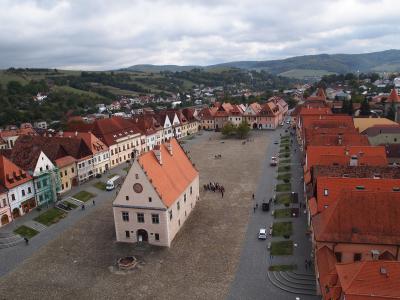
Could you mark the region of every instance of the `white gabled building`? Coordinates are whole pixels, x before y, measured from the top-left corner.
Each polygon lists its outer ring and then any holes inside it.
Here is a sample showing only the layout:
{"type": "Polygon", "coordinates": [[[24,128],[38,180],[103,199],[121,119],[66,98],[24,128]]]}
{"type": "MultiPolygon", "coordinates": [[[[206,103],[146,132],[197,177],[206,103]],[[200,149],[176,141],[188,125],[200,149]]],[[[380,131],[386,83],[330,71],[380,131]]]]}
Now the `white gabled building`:
{"type": "Polygon", "coordinates": [[[117,241],[130,243],[143,242],[160,246],[171,246],[172,241],[194,208],[199,197],[199,174],[181,147],[175,139],[171,139],[169,142],[156,146],[154,150],[143,154],[135,160],[118,194],[113,203],[113,210],[117,241]]]}

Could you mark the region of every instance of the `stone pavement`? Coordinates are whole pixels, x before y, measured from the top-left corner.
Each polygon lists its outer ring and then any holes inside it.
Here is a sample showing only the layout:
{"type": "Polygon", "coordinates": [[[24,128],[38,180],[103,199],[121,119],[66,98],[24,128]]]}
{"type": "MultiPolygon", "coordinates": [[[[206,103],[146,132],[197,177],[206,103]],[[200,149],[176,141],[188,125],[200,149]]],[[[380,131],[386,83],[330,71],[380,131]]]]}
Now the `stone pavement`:
{"type": "MultiPolygon", "coordinates": [[[[79,207],[70,211],[65,218],[54,224],[48,227],[32,220],[45,210],[39,212],[35,209],[29,213],[15,220],[9,224],[0,228],[0,277],[11,271],[25,260],[35,253],[39,249],[81,219],[97,208],[90,199],[85,205],[86,209],[82,211],[79,207]],[[12,232],[21,225],[26,225],[40,232],[29,240],[29,245],[26,245],[24,241],[19,235],[16,235],[12,232]]],[[[74,188],[62,197],[65,200],[83,190],[93,193],[97,196],[94,199],[97,205],[107,201],[112,201],[115,195],[115,191],[110,192],[99,190],[92,185],[98,181],[106,181],[109,174],[127,175],[123,168],[127,166],[125,163],[107,172],[99,179],[93,179],[74,188]]],[[[75,204],[81,203],[77,201],[75,204]]],[[[52,204],[49,208],[53,207],[52,204]]]]}
{"type": "MultiPolygon", "coordinates": [[[[243,247],[237,272],[227,299],[294,299],[298,297],[302,299],[318,299],[314,294],[315,280],[313,272],[305,268],[305,260],[310,259],[311,245],[309,237],[305,235],[307,224],[306,216],[301,209],[299,218],[277,219],[281,221],[289,220],[293,222],[293,234],[291,238],[296,245],[293,256],[276,256],[271,258],[267,246],[270,240],[284,240],[276,237],[263,241],[258,240],[257,235],[260,228],[268,227],[273,223],[274,219],[270,212],[264,212],[258,209],[255,213],[251,212],[252,216],[248,224],[247,235],[243,247]],[[296,264],[298,268],[292,272],[269,272],[268,267],[272,264],[296,264]]],[[[279,151],[279,145],[270,144],[266,152],[266,157],[263,163],[263,172],[256,193],[256,202],[261,203],[264,198],[269,199],[274,195],[274,187],[276,183],[277,168],[269,166],[269,160],[271,156],[276,156],[279,151]]],[[[292,191],[299,194],[299,203],[304,201],[303,196],[303,187],[301,157],[297,145],[293,144],[291,156],[292,191]]],[[[280,134],[285,135],[284,128],[271,132],[265,133],[271,135],[273,140],[280,140],[280,134]]],[[[271,209],[276,209],[274,204],[271,209]]]]}

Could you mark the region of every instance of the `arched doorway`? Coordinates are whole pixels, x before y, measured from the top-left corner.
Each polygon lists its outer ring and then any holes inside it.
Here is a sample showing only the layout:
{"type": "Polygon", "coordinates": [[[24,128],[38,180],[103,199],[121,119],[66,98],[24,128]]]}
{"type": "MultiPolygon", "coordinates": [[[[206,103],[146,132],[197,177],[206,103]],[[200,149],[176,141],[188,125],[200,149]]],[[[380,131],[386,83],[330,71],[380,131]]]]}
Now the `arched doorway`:
{"type": "Polygon", "coordinates": [[[1,225],[5,225],[9,223],[9,219],[8,215],[3,215],[1,218],[1,225]]]}
{"type": "Polygon", "coordinates": [[[20,210],[18,208],[14,208],[12,212],[13,218],[16,218],[20,216],[20,210]]]}
{"type": "Polygon", "coordinates": [[[388,260],[392,261],[396,259],[395,258],[390,252],[386,251],[384,252],[379,256],[379,260],[388,260]]]}
{"type": "Polygon", "coordinates": [[[253,129],[257,129],[257,123],[253,123],[253,129]]]}
{"type": "Polygon", "coordinates": [[[147,242],[148,240],[148,235],[147,231],[143,229],[139,229],[138,231],[137,229],[137,241],[140,242],[147,242]]]}

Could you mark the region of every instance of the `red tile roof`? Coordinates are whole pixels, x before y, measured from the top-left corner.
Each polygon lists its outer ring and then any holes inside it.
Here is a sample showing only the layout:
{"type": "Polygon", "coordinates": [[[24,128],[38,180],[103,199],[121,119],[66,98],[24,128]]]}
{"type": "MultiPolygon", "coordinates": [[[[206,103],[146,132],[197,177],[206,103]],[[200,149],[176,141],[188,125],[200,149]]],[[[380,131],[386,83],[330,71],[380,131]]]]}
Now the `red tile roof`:
{"type": "Polygon", "coordinates": [[[336,202],[320,213],[313,217],[312,225],[315,239],[318,242],[331,242],[354,243],[387,245],[400,244],[400,228],[398,225],[398,217],[400,214],[400,192],[388,192],[348,191],[343,191],[336,202]]]}
{"type": "Polygon", "coordinates": [[[80,140],[81,139],[83,140],[86,145],[91,151],[93,155],[94,155],[100,152],[107,151],[108,147],[93,134],[89,132],[63,132],[63,137],[71,138],[80,140]]]}
{"type": "Polygon", "coordinates": [[[327,247],[325,246],[316,251],[316,264],[318,271],[321,292],[324,299],[339,299],[341,292],[341,287],[337,284],[338,280],[338,277],[336,269],[336,259],[333,252],[327,247]]]}
{"type": "Polygon", "coordinates": [[[400,102],[400,96],[398,94],[397,89],[393,88],[387,99],[388,102],[400,102]]]}
{"type": "Polygon", "coordinates": [[[11,189],[17,186],[32,180],[32,177],[25,171],[12,162],[4,156],[0,154],[0,181],[1,185],[2,185],[8,189],[11,189]]]}
{"type": "Polygon", "coordinates": [[[198,173],[187,156],[184,151],[175,139],[171,139],[170,142],[172,149],[172,155],[168,152],[167,144],[160,145],[160,148],[162,164],[161,165],[155,155],[155,150],[144,153],[137,160],[147,174],[148,177],[158,193],[161,197],[164,204],[169,208],[188,187],[198,175],[198,173]]]}
{"type": "Polygon", "coordinates": [[[57,167],[62,168],[70,165],[75,163],[76,161],[76,159],[71,156],[65,156],[55,160],[57,167]]]}
{"type": "Polygon", "coordinates": [[[339,280],[343,293],[347,299],[351,300],[360,299],[400,299],[400,261],[385,261],[379,260],[377,261],[367,261],[345,264],[337,264],[336,267],[339,280]]]}

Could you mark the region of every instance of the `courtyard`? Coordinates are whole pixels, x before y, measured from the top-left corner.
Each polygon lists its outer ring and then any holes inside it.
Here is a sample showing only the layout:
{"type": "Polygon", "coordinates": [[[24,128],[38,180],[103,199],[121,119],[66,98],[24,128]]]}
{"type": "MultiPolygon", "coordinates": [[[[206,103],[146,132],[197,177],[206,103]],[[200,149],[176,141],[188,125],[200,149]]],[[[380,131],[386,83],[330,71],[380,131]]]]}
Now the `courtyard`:
{"type": "Polygon", "coordinates": [[[99,299],[120,298],[149,299],[157,298],[170,299],[193,298],[221,299],[226,298],[235,275],[249,219],[253,206],[252,197],[260,177],[265,156],[272,132],[256,132],[251,132],[251,141],[244,143],[235,139],[221,139],[219,133],[205,132],[193,139],[184,141],[183,147],[187,150],[200,173],[200,187],[209,182],[217,182],[225,187],[224,197],[219,193],[200,191],[200,200],[190,217],[174,240],[171,249],[116,243],[112,211],[112,199],[99,205],[84,218],[72,226],[39,250],[8,274],[0,278],[0,296],[7,299],[16,298],[95,298],[99,299]],[[117,258],[134,254],[139,260],[139,265],[135,270],[128,272],[121,272],[115,269],[117,258]],[[10,286],[18,286],[18,289],[9,289],[10,286]],[[221,159],[214,159],[220,153],[221,159]]]}

